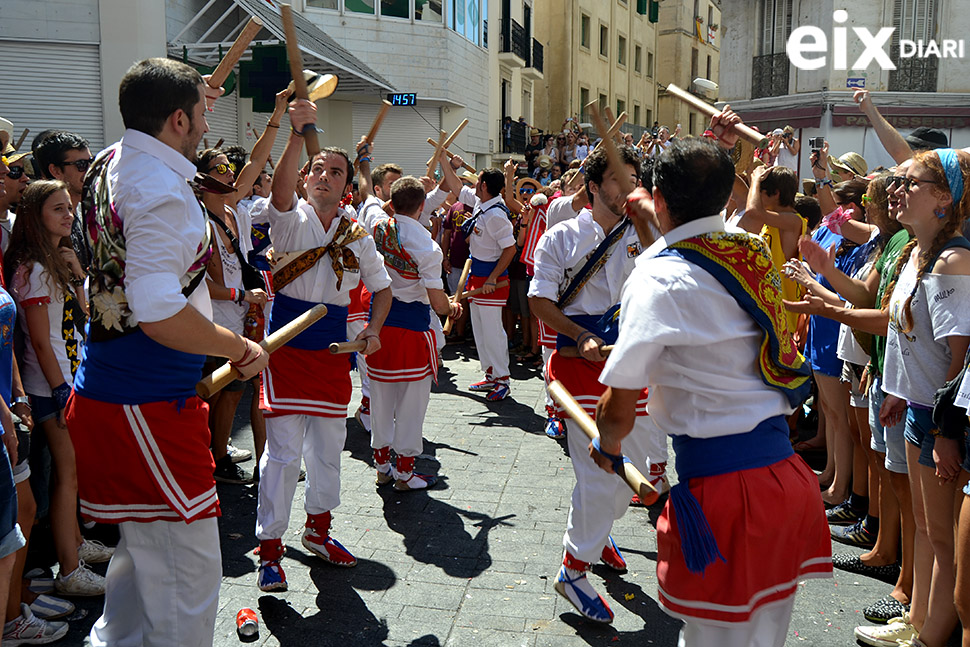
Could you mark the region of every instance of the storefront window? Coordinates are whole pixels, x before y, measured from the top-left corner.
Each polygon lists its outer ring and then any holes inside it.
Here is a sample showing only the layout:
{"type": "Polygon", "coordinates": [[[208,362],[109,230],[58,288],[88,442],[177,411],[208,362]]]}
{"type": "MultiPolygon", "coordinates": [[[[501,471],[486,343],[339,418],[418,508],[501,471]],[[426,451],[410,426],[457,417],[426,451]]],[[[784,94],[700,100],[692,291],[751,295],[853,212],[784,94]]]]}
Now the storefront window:
{"type": "Polygon", "coordinates": [[[427,22],[441,23],[442,19],[442,2],[445,0],[415,0],[415,20],[427,22]]]}
{"type": "Polygon", "coordinates": [[[356,13],[375,15],[375,0],[344,0],[346,11],[356,13]]]}

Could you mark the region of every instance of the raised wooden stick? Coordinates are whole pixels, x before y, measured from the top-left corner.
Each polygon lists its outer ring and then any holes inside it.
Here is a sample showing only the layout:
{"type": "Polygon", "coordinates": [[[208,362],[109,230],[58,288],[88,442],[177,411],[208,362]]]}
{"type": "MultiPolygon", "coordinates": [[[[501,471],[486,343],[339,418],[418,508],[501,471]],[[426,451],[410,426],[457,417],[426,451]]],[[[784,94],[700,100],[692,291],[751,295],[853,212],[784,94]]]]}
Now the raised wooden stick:
{"type": "Polygon", "coordinates": [[[14,148],[19,151],[21,146],[25,140],[28,133],[30,132],[29,128],[25,128],[21,134],[17,141],[14,145],[14,148]]]}
{"type": "MultiPolygon", "coordinates": [[[[558,351],[561,356],[568,358],[577,358],[582,357],[577,346],[565,346],[558,351]]],[[[599,347],[600,352],[604,357],[608,357],[612,351],[614,347],[613,345],[604,345],[599,347]]]]}
{"type": "MultiPolygon", "coordinates": [[[[302,56],[300,51],[292,15],[292,7],[288,4],[280,4],[281,17],[283,22],[287,51],[292,79],[294,84],[294,93],[296,98],[308,100],[309,96],[306,81],[303,72],[302,56]]],[[[309,124],[302,134],[304,139],[308,156],[311,161],[320,149],[315,124],[309,124]]]]}
{"type": "Polygon", "coordinates": [[[223,144],[225,140],[224,138],[221,138],[216,142],[215,147],[216,149],[220,148],[223,144]]]}
{"type": "Polygon", "coordinates": [[[262,21],[256,17],[252,17],[236,39],[231,47],[211,75],[208,81],[209,86],[213,88],[220,88],[226,79],[247,49],[252,41],[263,26],[262,21]]]}
{"type": "Polygon", "coordinates": [[[439,133],[439,139],[435,149],[435,151],[431,161],[430,160],[427,166],[427,171],[426,175],[433,178],[433,173],[435,168],[439,162],[439,157],[444,146],[444,142],[447,136],[446,131],[441,130],[439,133]]]}
{"type": "MultiPolygon", "coordinates": [[[[472,173],[477,173],[476,169],[463,160],[463,164],[462,167],[472,173]]],[[[455,154],[445,148],[444,149],[444,153],[448,156],[449,160],[456,156],[455,154]]],[[[437,147],[437,143],[434,139],[429,137],[426,141],[432,146],[437,147]]]]}
{"type": "Polygon", "coordinates": [[[381,125],[392,105],[389,101],[383,100],[382,105],[366,137],[367,141],[372,144],[381,125]]]}
{"type": "Polygon", "coordinates": [[[329,348],[330,354],[343,354],[357,352],[361,352],[365,350],[367,345],[367,339],[363,340],[342,342],[335,342],[330,344],[329,348]]]}
{"type": "MultiPolygon", "coordinates": [[[[272,353],[327,314],[326,305],[318,304],[264,339],[259,345],[269,353],[272,353]]],[[[238,378],[240,374],[227,362],[196,384],[196,391],[201,397],[206,398],[210,397],[238,378]]]]}
{"type": "MultiPolygon", "coordinates": [[[[612,124],[608,130],[611,139],[619,130],[625,122],[627,118],[627,113],[624,111],[612,124]]],[[[594,151],[603,145],[601,140],[601,142],[597,143],[593,150],[594,151]]],[[[601,134],[601,138],[604,139],[601,134]]]]}
{"type": "MultiPolygon", "coordinates": [[[[442,147],[443,149],[447,149],[453,142],[457,136],[468,123],[468,118],[464,119],[445,141],[442,147]]],[[[427,165],[433,164],[434,158],[430,158],[427,163],[427,165]]]]}
{"type": "MultiPolygon", "coordinates": [[[[469,256],[466,260],[461,273],[456,293],[452,297],[452,303],[460,303],[463,297],[463,290],[472,265],[472,258],[469,256]]],[[[445,334],[449,334],[454,324],[454,319],[449,317],[443,325],[443,331],[445,334]]]]}
{"type": "MultiPolygon", "coordinates": [[[[552,381],[547,388],[550,395],[591,441],[599,436],[596,424],[593,420],[559,381],[552,381]]],[[[657,490],[631,462],[624,462],[620,476],[640,499],[644,505],[651,505],[658,500],[659,494],[657,490]]]]}
{"type": "MultiPolygon", "coordinates": [[[[669,84],[666,89],[668,93],[686,103],[709,118],[720,112],[715,107],[673,84],[669,84]]],[[[748,126],[743,124],[738,124],[733,127],[739,136],[760,147],[763,142],[767,139],[765,135],[756,131],[748,126]]]]}
{"type": "Polygon", "coordinates": [[[588,104],[588,108],[594,124],[602,139],[601,143],[605,150],[611,167],[615,176],[622,195],[628,195],[633,191],[634,186],[626,172],[615,143],[609,133],[608,129],[599,112],[596,102],[588,104]]]}

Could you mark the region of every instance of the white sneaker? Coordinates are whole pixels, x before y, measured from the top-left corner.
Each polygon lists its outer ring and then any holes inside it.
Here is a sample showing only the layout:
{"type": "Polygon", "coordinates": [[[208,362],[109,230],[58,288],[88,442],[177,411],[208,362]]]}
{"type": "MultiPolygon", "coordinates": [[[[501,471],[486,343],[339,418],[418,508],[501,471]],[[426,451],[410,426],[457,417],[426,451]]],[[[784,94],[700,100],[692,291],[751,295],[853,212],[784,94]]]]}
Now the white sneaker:
{"type": "Polygon", "coordinates": [[[227,444],[227,455],[229,455],[233,463],[238,463],[247,461],[252,458],[253,454],[250,450],[236,447],[230,444],[227,444]]]}
{"type": "Polygon", "coordinates": [[[84,562],[80,560],[78,568],[67,576],[59,575],[55,580],[54,586],[56,592],[62,595],[84,597],[105,595],[105,578],[90,570],[84,562]]]}
{"type": "Polygon", "coordinates": [[[101,563],[109,561],[113,555],[114,549],[106,546],[101,542],[93,540],[84,539],[78,550],[78,555],[79,559],[86,563],[91,564],[101,563]]]}
{"type": "Polygon", "coordinates": [[[854,631],[855,638],[865,644],[875,647],[895,647],[904,641],[912,641],[916,639],[917,632],[914,626],[910,624],[908,614],[904,614],[904,617],[890,619],[887,625],[867,626],[856,627],[854,631]]]}
{"type": "Polygon", "coordinates": [[[47,644],[61,639],[68,631],[68,624],[64,622],[46,621],[34,616],[28,605],[21,603],[21,616],[4,624],[2,641],[4,645],[13,646],[31,644],[47,644]]]}

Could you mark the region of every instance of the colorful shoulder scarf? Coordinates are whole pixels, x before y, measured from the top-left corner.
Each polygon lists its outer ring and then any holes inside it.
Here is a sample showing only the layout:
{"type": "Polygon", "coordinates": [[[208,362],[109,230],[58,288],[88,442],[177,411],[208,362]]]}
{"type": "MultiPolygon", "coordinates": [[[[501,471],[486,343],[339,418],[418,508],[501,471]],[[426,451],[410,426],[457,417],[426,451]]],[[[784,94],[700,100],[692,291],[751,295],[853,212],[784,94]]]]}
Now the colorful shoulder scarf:
{"type": "MultiPolygon", "coordinates": [[[[126,243],[122,221],[118,214],[108,181],[108,163],[117,151],[112,147],[100,155],[87,173],[82,192],[82,210],[86,243],[90,253],[91,263],[89,267],[90,340],[96,342],[105,341],[126,335],[137,330],[125,293],[126,243]]],[[[207,264],[212,254],[209,228],[205,226],[203,238],[198,245],[195,258],[180,281],[182,294],[188,297],[203,281],[207,264]]],[[[199,202],[200,213],[205,210],[199,202]]]]}
{"type": "Polygon", "coordinates": [[[798,407],[808,396],[811,388],[810,370],[794,343],[782,301],[780,274],[774,267],[768,250],[760,239],[752,235],[721,232],[714,232],[675,243],[658,255],[677,256],[699,266],[717,279],[755,321],[764,333],[758,358],[763,383],[784,393],[792,407],[798,407]]]}
{"type": "Polygon", "coordinates": [[[334,237],[328,245],[314,248],[301,252],[296,255],[288,254],[275,260],[267,256],[273,270],[273,291],[277,292],[314,266],[326,253],[330,258],[332,268],[336,277],[336,289],[340,291],[344,270],[359,272],[359,264],[357,256],[346,246],[367,236],[367,232],[356,223],[342,216],[338,216],[339,220],[334,237]]]}
{"type": "Polygon", "coordinates": [[[373,234],[377,250],[383,257],[388,268],[392,269],[405,279],[414,280],[419,279],[419,269],[417,263],[401,244],[399,230],[395,218],[389,218],[378,223],[373,234]]]}

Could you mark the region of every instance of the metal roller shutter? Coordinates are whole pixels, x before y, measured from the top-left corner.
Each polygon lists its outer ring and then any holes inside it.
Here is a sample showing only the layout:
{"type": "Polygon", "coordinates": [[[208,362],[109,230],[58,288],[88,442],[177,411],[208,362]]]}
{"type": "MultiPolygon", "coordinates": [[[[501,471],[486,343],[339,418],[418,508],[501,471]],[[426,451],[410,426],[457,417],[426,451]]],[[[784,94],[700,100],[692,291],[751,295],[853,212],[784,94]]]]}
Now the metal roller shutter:
{"type": "MultiPolygon", "coordinates": [[[[272,148],[271,159],[274,164],[280,159],[290,134],[290,125],[288,115],[284,114],[272,148]]],[[[257,137],[251,132],[254,127],[258,133],[262,134],[266,124],[272,113],[253,113],[253,121],[250,127],[247,139],[250,150],[255,143],[257,137]]]]}
{"type": "Polygon", "coordinates": [[[29,146],[33,137],[47,129],[65,130],[77,133],[89,141],[92,154],[105,147],[104,136],[100,57],[98,44],[82,44],[31,43],[18,41],[0,40],[0,49],[8,62],[0,76],[0,115],[14,123],[16,138],[26,128],[31,129],[23,146],[29,146]]]}
{"type": "MultiPolygon", "coordinates": [[[[428,136],[437,139],[440,128],[440,107],[420,106],[412,107],[397,107],[391,108],[378,133],[376,138],[372,168],[383,163],[394,163],[401,166],[405,174],[421,176],[427,172],[426,162],[435,150],[426,143],[428,136]]],[[[356,143],[362,136],[366,135],[378,113],[379,104],[355,104],[353,110],[353,139],[356,143]]]]}

